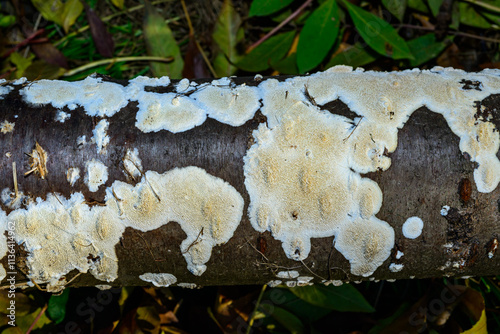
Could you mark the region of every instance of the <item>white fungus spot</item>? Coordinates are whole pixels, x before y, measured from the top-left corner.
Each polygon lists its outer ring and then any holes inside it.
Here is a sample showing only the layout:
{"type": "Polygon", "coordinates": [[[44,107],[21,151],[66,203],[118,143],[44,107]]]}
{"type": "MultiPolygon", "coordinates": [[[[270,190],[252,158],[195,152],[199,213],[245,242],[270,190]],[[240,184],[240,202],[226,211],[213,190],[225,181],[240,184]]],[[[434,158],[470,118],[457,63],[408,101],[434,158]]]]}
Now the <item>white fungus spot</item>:
{"type": "Polygon", "coordinates": [[[314,284],[311,282],[314,278],[315,277],[308,276],[299,276],[297,279],[297,285],[300,286],[306,286],[314,284]]]}
{"type": "Polygon", "coordinates": [[[277,287],[278,286],[282,284],[282,281],[280,280],[272,280],[268,282],[267,285],[268,286],[271,288],[277,287]]]}
{"type": "Polygon", "coordinates": [[[6,86],[5,83],[8,82],[4,79],[0,79],[0,99],[3,99],[3,95],[5,95],[9,93],[9,92],[14,89],[10,86],[6,86]]]}
{"type": "Polygon", "coordinates": [[[67,118],[68,120],[71,116],[72,115],[63,111],[58,111],[56,114],[55,120],[59,122],[64,123],[67,118]]]}
{"type": "Polygon", "coordinates": [[[193,289],[197,288],[198,287],[197,284],[193,283],[178,283],[177,286],[182,288],[193,289]]]}
{"type": "Polygon", "coordinates": [[[281,271],[276,274],[277,279],[278,278],[287,279],[294,279],[298,277],[300,275],[298,271],[292,270],[290,271],[281,271]]]}
{"type": "Polygon", "coordinates": [[[409,239],[415,239],[419,237],[421,235],[424,224],[422,220],[418,217],[411,217],[407,219],[403,225],[402,230],[404,236],[409,239]]]}
{"type": "Polygon", "coordinates": [[[80,178],[80,169],[76,167],[69,167],[66,174],[67,178],[67,181],[71,184],[69,185],[74,186],[75,182],[80,178]]]}
{"type": "Polygon", "coordinates": [[[396,259],[399,259],[397,260],[401,259],[402,256],[404,256],[404,253],[398,250],[396,255],[396,259]]]}
{"type": "Polygon", "coordinates": [[[94,286],[97,288],[98,288],[98,289],[103,291],[104,290],[108,290],[112,288],[112,286],[111,285],[101,284],[99,285],[94,286]]]}
{"type": "Polygon", "coordinates": [[[82,135],[77,138],[77,147],[84,146],[86,143],[86,135],[82,135]]]}
{"type": "Polygon", "coordinates": [[[139,153],[136,147],[133,150],[127,149],[127,151],[124,158],[123,159],[123,163],[126,173],[130,176],[135,179],[139,178],[141,176],[143,171],[141,159],[139,157],[139,153]]]}
{"type": "Polygon", "coordinates": [[[6,121],[8,120],[6,120],[1,123],[0,124],[0,132],[3,134],[10,133],[8,132],[13,132],[15,125],[15,123],[6,121]]]}
{"type": "Polygon", "coordinates": [[[110,140],[109,136],[107,136],[107,131],[109,126],[109,122],[105,119],[102,120],[98,122],[98,123],[93,130],[93,136],[91,139],[92,142],[96,144],[97,148],[97,153],[102,153],[104,148],[108,145],[110,140]]]}
{"type": "Polygon", "coordinates": [[[108,168],[101,162],[95,159],[91,159],[93,160],[87,162],[86,165],[85,183],[91,192],[94,192],[98,191],[99,186],[104,184],[108,178],[108,168]]]}
{"type": "Polygon", "coordinates": [[[174,275],[166,273],[146,273],[139,276],[140,279],[147,282],[153,283],[154,286],[159,287],[167,287],[176,283],[177,279],[174,275]]]}
{"type": "Polygon", "coordinates": [[[401,271],[404,267],[404,265],[402,264],[391,263],[389,266],[389,270],[392,272],[397,272],[401,271]]]}
{"type": "Polygon", "coordinates": [[[446,205],[444,206],[443,206],[440,212],[442,216],[447,216],[450,209],[450,206],[446,205]]]}

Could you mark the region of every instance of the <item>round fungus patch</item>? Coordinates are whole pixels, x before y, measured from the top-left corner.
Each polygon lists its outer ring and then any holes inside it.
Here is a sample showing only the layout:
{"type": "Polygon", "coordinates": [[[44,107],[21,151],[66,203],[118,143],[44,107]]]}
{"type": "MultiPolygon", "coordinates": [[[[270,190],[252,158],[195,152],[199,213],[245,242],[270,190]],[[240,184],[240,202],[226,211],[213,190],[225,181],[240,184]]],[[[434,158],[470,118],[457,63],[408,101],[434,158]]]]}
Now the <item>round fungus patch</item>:
{"type": "Polygon", "coordinates": [[[424,223],[423,222],[419,217],[409,217],[403,225],[402,229],[403,233],[404,236],[409,239],[415,239],[420,236],[423,228],[424,223]]]}

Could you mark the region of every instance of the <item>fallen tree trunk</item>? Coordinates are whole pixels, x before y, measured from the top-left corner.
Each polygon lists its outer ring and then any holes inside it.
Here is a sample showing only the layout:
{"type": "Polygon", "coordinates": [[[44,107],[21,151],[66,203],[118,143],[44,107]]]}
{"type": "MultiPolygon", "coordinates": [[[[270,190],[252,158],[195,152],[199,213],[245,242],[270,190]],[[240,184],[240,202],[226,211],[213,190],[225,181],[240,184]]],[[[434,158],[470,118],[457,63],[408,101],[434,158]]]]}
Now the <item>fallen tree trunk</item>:
{"type": "Polygon", "coordinates": [[[386,73],[352,71],[344,66],[306,77],[280,78],[237,78],[195,82],[140,78],[125,83],[92,76],[78,83],[52,81],[22,82],[3,82],[0,87],[0,188],[2,192],[0,222],[6,236],[0,248],[7,277],[3,284],[45,284],[53,292],[67,286],[110,285],[117,286],[153,284],[161,286],[176,284],[183,286],[278,283],[284,282],[289,285],[346,281],[499,274],[500,262],[495,254],[500,213],[500,165],[499,158],[500,100],[500,72],[490,71],[475,74],[443,69],[386,73]]]}

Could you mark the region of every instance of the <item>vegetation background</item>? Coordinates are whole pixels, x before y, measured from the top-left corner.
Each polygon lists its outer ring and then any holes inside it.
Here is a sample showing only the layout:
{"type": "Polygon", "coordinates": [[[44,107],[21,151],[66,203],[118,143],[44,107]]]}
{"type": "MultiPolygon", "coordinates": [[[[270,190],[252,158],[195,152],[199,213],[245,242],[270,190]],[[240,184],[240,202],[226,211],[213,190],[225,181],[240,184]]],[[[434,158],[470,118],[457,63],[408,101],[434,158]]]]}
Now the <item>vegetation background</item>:
{"type": "MultiPolygon", "coordinates": [[[[295,75],[322,70],[341,64],[375,70],[399,70],[439,66],[460,68],[470,71],[500,67],[500,0],[381,0],[377,1],[333,0],[201,0],[197,1],[73,0],[0,0],[0,79],[13,80],[24,76],[31,80],[46,79],[79,80],[95,72],[118,79],[131,79],[139,75],[196,78],[255,75],[295,75]]],[[[192,290],[175,287],[124,287],[101,291],[96,288],[67,288],[59,296],[44,292],[43,286],[16,292],[17,327],[8,326],[6,314],[0,317],[0,332],[6,333],[358,333],[487,333],[500,332],[500,290],[497,277],[411,280],[392,282],[359,282],[337,286],[254,286],[208,287],[192,290]]],[[[0,292],[0,312],[6,312],[9,301],[6,291],[0,292]]]]}

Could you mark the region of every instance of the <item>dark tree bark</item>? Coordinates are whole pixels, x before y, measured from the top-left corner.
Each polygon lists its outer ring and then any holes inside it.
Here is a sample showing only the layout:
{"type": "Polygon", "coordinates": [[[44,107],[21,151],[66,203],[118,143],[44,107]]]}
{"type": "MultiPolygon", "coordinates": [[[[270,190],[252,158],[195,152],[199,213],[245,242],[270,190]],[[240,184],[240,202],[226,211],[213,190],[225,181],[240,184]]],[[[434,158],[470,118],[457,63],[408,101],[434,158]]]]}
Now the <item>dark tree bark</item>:
{"type": "MultiPolygon", "coordinates": [[[[17,168],[17,188],[30,198],[46,199],[51,192],[67,199],[76,191],[81,192],[91,207],[105,204],[105,189],[117,180],[135,184],[123,171],[123,158],[128,148],[140,148],[143,170],[163,173],[177,167],[197,166],[232,185],[244,198],[243,216],[234,234],[227,243],[214,247],[205,273],[197,277],[186,269],[186,262],[179,246],[187,236],[175,221],[147,233],[128,227],[115,247],[118,260],[118,279],[108,283],[100,281],[88,273],[80,275],[68,286],[89,286],[99,284],[122,286],[148,284],[138,277],[145,273],[169,273],[177,277],[177,283],[185,282],[202,285],[262,284],[275,280],[289,281],[275,277],[278,271],[295,270],[302,276],[311,276],[316,283],[326,280],[354,281],[368,278],[351,274],[349,261],[333,247],[334,237],[312,238],[310,255],[304,261],[294,261],[285,255],[280,241],[274,239],[270,232],[259,233],[251,225],[247,214],[250,199],[244,183],[243,158],[253,142],[252,132],[267,119],[259,112],[242,126],[235,127],[210,119],[190,130],[174,134],[168,131],[144,133],[135,126],[137,103],[133,101],[109,119],[107,154],[97,154],[95,145],[77,146],[77,138],[82,135],[92,138],[92,131],[101,118],[87,116],[80,106],[72,114],[64,123],[53,121],[58,109],[49,104],[36,106],[25,102],[19,92],[26,84],[16,86],[0,100],[0,123],[5,120],[16,123],[13,131],[0,134],[0,189],[14,190],[13,161],[17,168]],[[71,188],[66,177],[68,167],[79,166],[83,173],[85,162],[96,157],[108,167],[109,178],[97,192],[91,192],[81,179],[71,188]],[[48,155],[47,173],[43,180],[38,170],[27,174],[34,166],[28,155],[36,148],[37,142],[48,155]]],[[[371,275],[370,279],[395,279],[449,276],[492,275],[500,273],[500,259],[498,255],[488,257],[500,228],[500,187],[489,193],[478,193],[473,174],[476,164],[459,150],[459,138],[451,130],[442,116],[422,107],[413,113],[398,135],[398,148],[391,154],[392,164],[388,170],[362,175],[375,181],[383,192],[383,203],[378,218],[389,223],[395,231],[395,246],[390,257],[371,275]],[[419,216],[425,223],[422,235],[416,239],[405,238],[401,230],[403,222],[410,216],[419,216]],[[390,263],[405,264],[402,271],[394,272],[389,269],[390,263]],[[450,206],[447,216],[439,213],[444,205],[450,206]],[[403,257],[396,259],[398,250],[404,253],[403,257]]],[[[29,266],[23,244],[16,247],[16,265],[15,270],[17,283],[25,282],[29,266]]],[[[356,115],[339,99],[321,107],[331,113],[353,119],[356,115]]],[[[493,95],[480,102],[486,110],[500,110],[500,97],[493,95]]],[[[258,85],[254,79],[236,78],[236,84],[258,85]]],[[[1,208],[7,215],[15,210],[3,198],[1,208]]],[[[493,112],[490,121],[499,126],[500,113],[493,112]]],[[[65,276],[68,281],[78,274],[78,270],[73,270],[65,276]]],[[[172,85],[166,88],[150,88],[157,91],[172,91],[172,85]]],[[[1,262],[8,269],[8,260],[6,255],[1,262]]]]}

